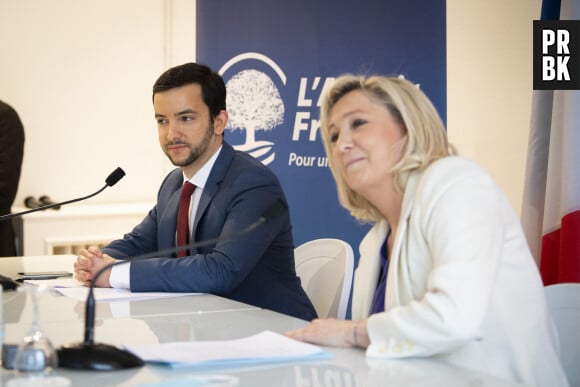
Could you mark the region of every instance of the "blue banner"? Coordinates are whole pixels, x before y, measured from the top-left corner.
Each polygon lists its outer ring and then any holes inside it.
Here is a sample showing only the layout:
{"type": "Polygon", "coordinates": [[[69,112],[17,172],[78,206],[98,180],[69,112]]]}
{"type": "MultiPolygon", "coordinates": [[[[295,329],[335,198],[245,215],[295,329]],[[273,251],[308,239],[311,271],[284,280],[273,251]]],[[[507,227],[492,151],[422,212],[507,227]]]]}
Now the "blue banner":
{"type": "Polygon", "coordinates": [[[289,201],[296,245],[316,238],[339,238],[351,243],[358,261],[358,244],[370,226],[358,224],[338,202],[335,184],[330,172],[319,132],[319,105],[322,92],[342,73],[395,75],[402,76],[419,85],[433,101],[444,121],[446,117],[446,0],[421,1],[417,0],[291,0],[197,0],[197,61],[218,70],[224,78],[228,92],[227,108],[229,113],[229,123],[225,136],[226,142],[253,155],[272,168],[279,177],[289,201]]]}

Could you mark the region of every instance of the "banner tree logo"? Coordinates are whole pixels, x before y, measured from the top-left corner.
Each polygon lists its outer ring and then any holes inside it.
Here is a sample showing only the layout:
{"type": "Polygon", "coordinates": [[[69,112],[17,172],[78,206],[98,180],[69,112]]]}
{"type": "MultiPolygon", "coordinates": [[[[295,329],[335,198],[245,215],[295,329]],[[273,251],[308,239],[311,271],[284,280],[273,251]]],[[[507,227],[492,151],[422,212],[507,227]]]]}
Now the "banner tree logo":
{"type": "MultiPolygon", "coordinates": [[[[271,130],[284,122],[284,105],[278,90],[268,75],[256,70],[250,69],[241,71],[232,77],[226,84],[228,92],[226,102],[229,114],[228,129],[234,130],[239,129],[245,129],[246,135],[246,142],[235,147],[246,152],[257,158],[271,151],[273,143],[268,141],[256,141],[255,134],[257,130],[271,130]]],[[[276,153],[272,153],[265,159],[261,161],[267,165],[274,160],[276,153]]]]}

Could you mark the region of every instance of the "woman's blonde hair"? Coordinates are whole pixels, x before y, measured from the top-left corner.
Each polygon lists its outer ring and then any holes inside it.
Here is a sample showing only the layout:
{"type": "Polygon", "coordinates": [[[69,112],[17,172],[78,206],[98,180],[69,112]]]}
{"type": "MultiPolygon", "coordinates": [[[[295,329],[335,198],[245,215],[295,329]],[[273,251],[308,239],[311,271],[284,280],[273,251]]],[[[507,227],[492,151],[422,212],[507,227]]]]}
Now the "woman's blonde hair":
{"type": "Polygon", "coordinates": [[[417,86],[402,78],[381,76],[357,76],[349,74],[338,77],[326,94],[323,100],[320,113],[321,134],[331,170],[337,185],[338,196],[341,203],[356,218],[363,221],[377,222],[383,217],[373,205],[349,187],[341,173],[337,170],[335,161],[332,156],[330,137],[328,128],[330,115],[333,108],[339,100],[351,91],[360,90],[378,104],[383,106],[403,129],[406,137],[401,159],[392,168],[397,188],[404,192],[408,178],[411,172],[418,170],[422,170],[436,160],[454,154],[455,150],[448,142],[445,128],[438,113],[429,99],[417,86]]]}

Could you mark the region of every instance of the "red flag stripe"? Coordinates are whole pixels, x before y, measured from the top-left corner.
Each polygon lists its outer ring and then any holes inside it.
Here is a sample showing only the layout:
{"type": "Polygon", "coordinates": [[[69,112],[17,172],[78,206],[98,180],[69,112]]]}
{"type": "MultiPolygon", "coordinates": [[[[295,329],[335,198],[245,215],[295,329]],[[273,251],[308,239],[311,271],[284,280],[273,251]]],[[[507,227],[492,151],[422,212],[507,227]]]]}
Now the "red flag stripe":
{"type": "Polygon", "coordinates": [[[545,286],[557,283],[576,282],[580,282],[580,211],[575,211],[562,217],[561,222],[561,228],[553,231],[543,236],[542,241],[540,265],[540,271],[545,286]]]}

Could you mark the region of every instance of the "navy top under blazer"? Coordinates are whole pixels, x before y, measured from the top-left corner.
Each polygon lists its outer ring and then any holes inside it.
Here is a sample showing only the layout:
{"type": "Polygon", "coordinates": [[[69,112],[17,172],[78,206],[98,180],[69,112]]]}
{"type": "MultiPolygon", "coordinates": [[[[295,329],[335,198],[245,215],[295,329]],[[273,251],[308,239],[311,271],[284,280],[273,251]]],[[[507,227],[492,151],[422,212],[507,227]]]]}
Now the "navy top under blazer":
{"type": "MultiPolygon", "coordinates": [[[[289,212],[285,211],[281,216],[239,237],[199,248],[184,258],[164,257],[132,261],[130,271],[130,289],[135,292],[158,291],[210,293],[308,320],[317,317],[314,308],[304,291],[295,271],[294,246],[289,212]]],[[[192,227],[191,241],[202,241],[238,232],[257,220],[265,209],[276,199],[288,204],[278,179],[270,169],[246,153],[234,150],[229,144],[223,143],[222,149],[211,171],[202,194],[192,227]]],[[[176,222],[183,176],[181,168],[176,168],[164,180],[159,190],[156,205],[136,227],[122,239],[114,241],[103,249],[104,253],[118,259],[127,259],[142,254],[171,248],[175,246],[176,222]]]]}

